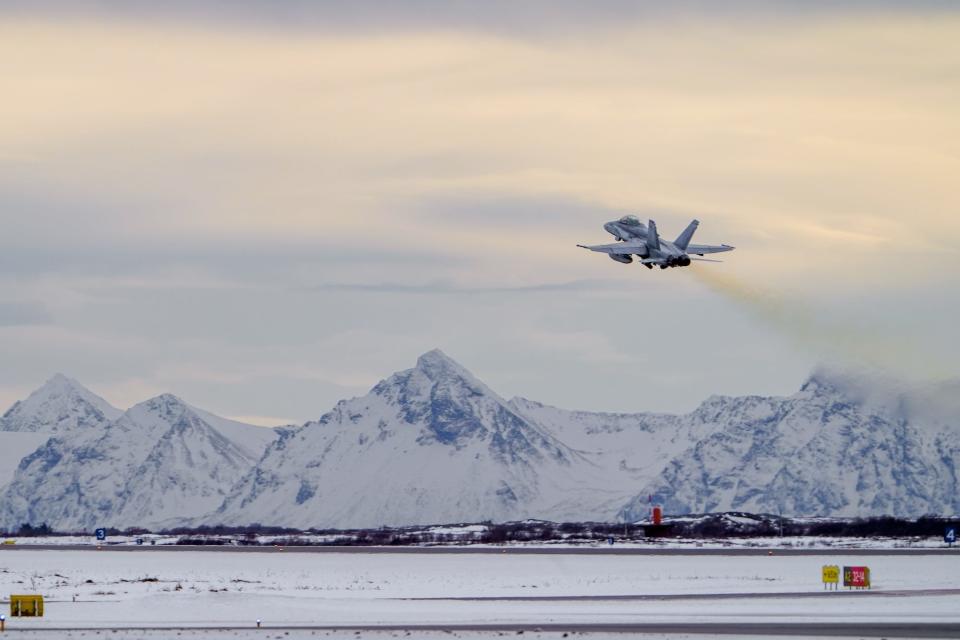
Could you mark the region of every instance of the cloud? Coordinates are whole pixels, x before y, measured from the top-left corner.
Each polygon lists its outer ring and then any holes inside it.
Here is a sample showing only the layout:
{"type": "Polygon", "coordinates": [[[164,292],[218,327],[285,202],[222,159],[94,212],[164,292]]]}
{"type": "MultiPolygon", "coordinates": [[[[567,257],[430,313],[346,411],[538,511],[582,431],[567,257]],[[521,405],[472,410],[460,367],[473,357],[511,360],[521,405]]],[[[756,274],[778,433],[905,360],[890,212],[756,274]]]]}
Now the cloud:
{"type": "MultiPolygon", "coordinates": [[[[57,323],[6,327],[0,334],[4,388],[63,369],[136,401],[135,391],[171,390],[220,413],[308,418],[435,346],[457,353],[494,387],[568,405],[631,409],[689,406],[707,393],[790,391],[816,355],[814,329],[790,326],[793,307],[741,313],[749,304],[734,296],[713,296],[689,269],[650,273],[574,247],[609,239],[599,225],[623,212],[653,215],[668,238],[695,216],[702,221],[697,240],[738,246],[711,274],[727,274],[762,291],[789,292],[817,309],[811,322],[844,340],[859,328],[951,355],[960,267],[950,250],[960,242],[958,210],[957,69],[960,15],[881,3],[771,5],[700,3],[693,12],[649,5],[549,3],[261,3],[60,3],[5,5],[0,27],[0,69],[6,86],[0,109],[0,299],[18,304],[40,301],[57,323]]],[[[7,315],[42,322],[44,310],[27,306],[7,315]]]]}
{"type": "Polygon", "coordinates": [[[715,292],[734,302],[756,319],[778,331],[804,349],[811,349],[823,363],[869,371],[875,374],[891,375],[902,381],[909,379],[931,380],[956,377],[956,349],[926,344],[913,326],[899,326],[885,317],[883,306],[876,305],[866,318],[837,317],[827,313],[802,297],[768,288],[753,279],[741,278],[713,269],[694,267],[690,271],[697,280],[715,292]]]}
{"type": "MultiPolygon", "coordinates": [[[[960,237],[960,227],[941,213],[959,204],[953,184],[958,154],[949,137],[956,97],[941,80],[950,74],[960,19],[914,17],[730,24],[692,21],[657,26],[628,21],[582,41],[556,36],[543,39],[448,31],[327,34],[117,23],[9,21],[2,27],[1,59],[29,58],[30,74],[9,72],[10,96],[0,107],[0,130],[8,153],[36,160],[7,165],[0,199],[5,223],[22,232],[18,247],[55,247],[68,257],[78,243],[104,251],[73,261],[109,264],[110,255],[168,252],[241,270],[244,260],[225,255],[224,245],[251,253],[250,264],[266,265],[314,244],[316,263],[374,262],[392,252],[443,253],[500,279],[504,272],[561,270],[560,279],[577,279],[568,248],[618,212],[652,213],[666,230],[692,216],[703,219],[702,235],[741,246],[741,238],[770,239],[753,248],[778,252],[779,278],[812,269],[819,286],[830,286],[835,268],[857,269],[864,285],[883,285],[868,257],[827,253],[810,262],[824,229],[887,238],[909,210],[912,236],[922,243],[960,237]]],[[[919,255],[914,261],[932,278],[948,278],[942,266],[919,255]]],[[[39,260],[58,261],[51,250],[39,260]]]]}
{"type": "MultiPolygon", "coordinates": [[[[481,3],[415,0],[399,4],[385,0],[358,0],[350,3],[318,2],[307,0],[246,0],[195,2],[188,0],[169,0],[159,3],[136,0],[107,3],[96,0],[6,0],[3,10],[12,15],[40,15],[73,18],[200,24],[221,28],[259,28],[330,32],[357,31],[414,30],[445,28],[471,29],[502,33],[534,33],[606,28],[628,21],[679,19],[693,16],[716,19],[749,19],[761,16],[782,18],[879,11],[904,11],[904,4],[895,0],[848,0],[844,2],[821,0],[733,0],[721,4],[707,0],[677,0],[667,3],[657,0],[600,0],[586,4],[572,0],[529,0],[520,4],[506,0],[490,0],[481,3]]],[[[909,11],[945,11],[955,8],[949,0],[915,0],[909,4],[909,11]]]]}
{"type": "Polygon", "coordinates": [[[876,249],[892,243],[895,239],[858,231],[821,226],[820,225],[800,222],[796,224],[796,228],[799,232],[810,235],[818,239],[840,244],[847,246],[872,248],[876,249]]]}
{"type": "Polygon", "coordinates": [[[614,282],[593,280],[581,280],[576,281],[549,283],[539,283],[511,286],[466,286],[447,281],[434,281],[421,284],[405,284],[392,282],[372,283],[327,283],[310,287],[312,291],[327,292],[331,291],[380,294],[385,293],[429,295],[453,295],[518,294],[572,292],[617,291],[618,287],[614,282]]]}
{"type": "Polygon", "coordinates": [[[49,310],[42,304],[30,302],[0,301],[0,327],[7,327],[27,325],[42,325],[52,323],[53,317],[49,310]]]}
{"type": "Polygon", "coordinates": [[[532,330],[521,335],[534,348],[542,350],[552,355],[563,354],[574,361],[598,364],[605,364],[619,366],[636,364],[635,355],[621,346],[616,344],[607,336],[594,331],[566,331],[532,330]]]}
{"type": "Polygon", "coordinates": [[[580,201],[573,197],[527,195],[479,191],[474,193],[464,192],[442,193],[415,199],[407,205],[410,215],[422,223],[447,227],[463,227],[487,233],[493,230],[520,230],[529,237],[536,238],[538,233],[551,234],[554,228],[580,224],[599,229],[599,222],[618,218],[632,211],[615,209],[592,202],[580,201]]]}

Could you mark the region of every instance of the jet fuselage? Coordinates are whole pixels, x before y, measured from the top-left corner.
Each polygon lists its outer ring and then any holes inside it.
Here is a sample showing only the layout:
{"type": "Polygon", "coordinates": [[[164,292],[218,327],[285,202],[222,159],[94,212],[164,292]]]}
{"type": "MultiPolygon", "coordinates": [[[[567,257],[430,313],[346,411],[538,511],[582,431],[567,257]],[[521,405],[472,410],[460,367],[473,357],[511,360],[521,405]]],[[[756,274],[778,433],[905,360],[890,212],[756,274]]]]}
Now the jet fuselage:
{"type": "Polygon", "coordinates": [[[693,220],[673,242],[662,239],[659,235],[655,221],[651,219],[645,227],[636,216],[628,215],[617,220],[608,222],[603,225],[604,230],[613,235],[617,242],[603,245],[577,245],[590,250],[608,254],[609,258],[620,263],[629,264],[634,262],[634,256],[640,257],[639,262],[648,268],[658,265],[661,269],[690,266],[692,260],[704,260],[704,258],[695,258],[690,256],[730,251],[735,248],[729,245],[711,245],[691,244],[691,240],[699,224],[699,220],[693,220]]]}
{"type": "Polygon", "coordinates": [[[644,240],[647,235],[647,227],[635,216],[629,215],[623,217],[618,220],[608,222],[603,225],[604,230],[614,236],[617,240],[626,241],[634,239],[644,240]]]}

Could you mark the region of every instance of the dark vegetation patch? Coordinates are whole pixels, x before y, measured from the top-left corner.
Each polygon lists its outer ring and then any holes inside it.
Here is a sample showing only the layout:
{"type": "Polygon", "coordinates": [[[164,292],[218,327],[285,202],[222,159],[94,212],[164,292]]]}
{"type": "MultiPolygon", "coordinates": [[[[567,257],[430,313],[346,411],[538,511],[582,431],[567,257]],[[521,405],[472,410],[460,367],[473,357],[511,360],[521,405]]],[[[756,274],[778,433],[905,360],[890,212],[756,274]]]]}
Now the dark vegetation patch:
{"type": "MultiPolygon", "coordinates": [[[[174,528],[154,532],[143,528],[107,529],[107,535],[135,537],[158,534],[177,538],[176,545],[333,546],[400,546],[462,544],[549,543],[594,543],[612,540],[617,542],[643,539],[649,535],[643,523],[555,522],[528,520],[519,522],[439,525],[367,529],[299,529],[258,524],[238,527],[224,525],[174,528]]],[[[884,516],[864,518],[782,518],[776,515],[728,512],[665,518],[665,529],[657,535],[690,539],[727,539],[782,536],[797,537],[927,538],[942,537],[948,525],[960,526],[958,519],[930,515],[912,519],[884,516]]],[[[93,532],[57,532],[45,523],[37,526],[23,524],[18,530],[0,535],[7,537],[68,536],[93,536],[93,532]]]]}

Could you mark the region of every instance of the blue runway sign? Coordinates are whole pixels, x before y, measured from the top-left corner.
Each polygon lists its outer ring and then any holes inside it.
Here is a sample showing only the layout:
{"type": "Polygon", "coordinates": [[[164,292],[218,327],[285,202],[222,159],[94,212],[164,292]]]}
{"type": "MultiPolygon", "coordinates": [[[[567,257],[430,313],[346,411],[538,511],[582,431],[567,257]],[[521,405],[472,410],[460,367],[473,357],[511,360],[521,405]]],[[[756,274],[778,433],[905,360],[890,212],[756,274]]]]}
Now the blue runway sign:
{"type": "Polygon", "coordinates": [[[951,526],[946,529],[944,536],[944,540],[947,544],[951,545],[956,542],[957,537],[956,528],[953,526],[951,526]]]}
{"type": "Polygon", "coordinates": [[[102,528],[99,528],[95,530],[96,539],[99,541],[105,541],[106,539],[106,529],[102,528]]]}

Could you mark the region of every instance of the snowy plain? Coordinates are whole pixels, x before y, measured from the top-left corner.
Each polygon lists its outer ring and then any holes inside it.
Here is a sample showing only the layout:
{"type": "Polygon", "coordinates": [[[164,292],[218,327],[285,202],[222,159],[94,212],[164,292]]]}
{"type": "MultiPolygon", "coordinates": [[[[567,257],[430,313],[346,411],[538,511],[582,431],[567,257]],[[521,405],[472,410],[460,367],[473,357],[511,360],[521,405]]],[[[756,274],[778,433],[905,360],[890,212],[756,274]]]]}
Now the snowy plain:
{"type": "Polygon", "coordinates": [[[555,624],[713,622],[960,622],[960,593],[956,577],[960,572],[960,553],[947,555],[835,556],[815,555],[686,556],[574,554],[528,555],[509,554],[305,553],[272,547],[256,552],[43,550],[22,548],[0,550],[0,594],[41,593],[47,600],[45,618],[8,620],[9,631],[50,629],[51,637],[64,637],[59,629],[79,630],[142,627],[180,628],[253,627],[260,618],[265,628],[355,625],[555,624]],[[874,581],[873,593],[824,593],[819,576],[823,564],[869,565],[874,581]]]}

